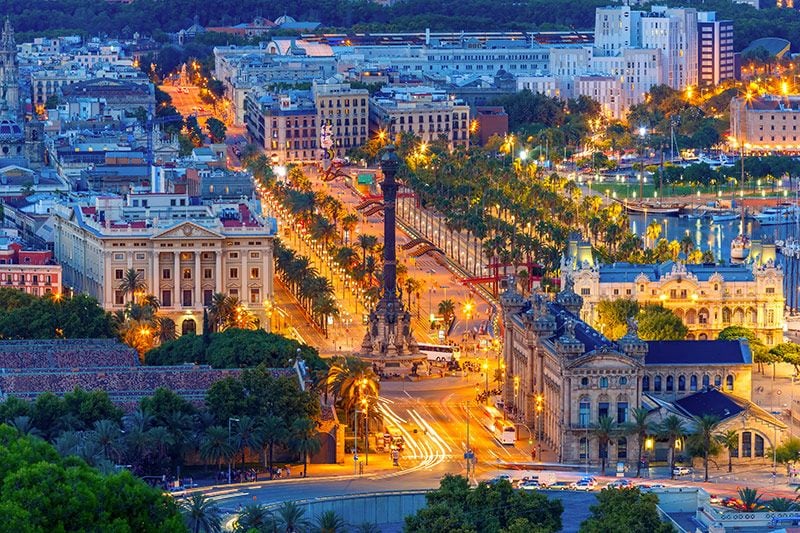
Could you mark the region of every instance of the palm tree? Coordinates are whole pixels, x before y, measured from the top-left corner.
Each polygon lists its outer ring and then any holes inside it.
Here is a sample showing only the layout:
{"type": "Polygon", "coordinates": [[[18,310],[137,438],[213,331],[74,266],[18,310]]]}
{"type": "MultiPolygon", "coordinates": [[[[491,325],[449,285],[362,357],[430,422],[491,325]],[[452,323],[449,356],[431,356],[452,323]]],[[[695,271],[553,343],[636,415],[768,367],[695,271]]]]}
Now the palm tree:
{"type": "Polygon", "coordinates": [[[241,451],[241,459],[242,469],[244,469],[245,461],[245,453],[246,449],[255,450],[260,450],[263,443],[262,434],[256,423],[255,419],[246,415],[239,417],[239,422],[236,427],[236,431],[233,437],[233,446],[235,450],[241,451]]]}
{"type": "Polygon", "coordinates": [[[356,528],[356,533],[381,533],[381,529],[374,523],[365,522],[361,524],[356,528]]]}
{"type": "Polygon", "coordinates": [[[636,477],[640,477],[641,471],[643,451],[645,442],[648,434],[651,430],[651,426],[647,419],[649,412],[645,407],[635,408],[631,411],[632,416],[631,421],[626,424],[625,428],[627,434],[637,435],[638,457],[636,477]]]}
{"type": "Polygon", "coordinates": [[[662,227],[658,220],[654,220],[647,226],[645,236],[651,243],[651,245],[655,244],[662,232],[662,227]]]}
{"type": "Polygon", "coordinates": [[[354,213],[349,213],[342,217],[340,222],[342,231],[344,238],[344,234],[350,235],[357,225],[359,221],[359,217],[354,213]]]}
{"type": "Polygon", "coordinates": [[[285,443],[288,437],[288,433],[284,419],[274,415],[268,415],[261,420],[261,434],[262,446],[265,446],[268,451],[268,463],[271,480],[273,477],[273,453],[275,445],[281,444],[285,443]]]}
{"type": "Polygon", "coordinates": [[[159,340],[160,343],[168,342],[177,338],[176,324],[172,318],[160,316],[155,319],[157,327],[159,340]]]}
{"type": "Polygon", "coordinates": [[[309,523],[305,516],[305,510],[293,501],[285,501],[277,511],[278,516],[277,521],[281,530],[287,533],[296,533],[308,529],[309,523]]]}
{"type": "Polygon", "coordinates": [[[315,526],[312,531],[315,533],[343,533],[346,531],[347,525],[343,518],[334,511],[328,510],[317,516],[315,526]]]}
{"type": "Polygon", "coordinates": [[[738,449],[739,438],[737,430],[730,429],[714,435],[716,442],[725,448],[728,453],[728,472],[732,473],[732,460],[733,452],[738,449]]]}
{"type": "Polygon", "coordinates": [[[438,305],[438,314],[442,316],[444,321],[445,331],[449,331],[449,328],[455,316],[455,305],[452,299],[446,299],[448,300],[441,301],[438,305]]]}
{"type": "Polygon", "coordinates": [[[31,417],[23,415],[14,417],[9,424],[22,436],[33,436],[42,437],[42,432],[34,426],[31,417]]]}
{"type": "Polygon", "coordinates": [[[228,327],[228,325],[234,322],[235,310],[233,303],[233,299],[229,296],[223,293],[213,293],[211,303],[208,309],[209,318],[213,328],[217,332],[222,331],[228,327]]]}
{"type": "Polygon", "coordinates": [[[111,420],[104,419],[95,421],[93,430],[91,436],[97,444],[101,446],[106,458],[113,461],[118,461],[122,454],[122,449],[120,445],[120,439],[122,434],[122,430],[117,423],[111,420]]]}
{"type": "Polygon", "coordinates": [[[798,510],[798,504],[796,500],[785,498],[774,498],[768,502],[767,506],[770,511],[775,512],[792,512],[798,510]]]}
{"type": "Polygon", "coordinates": [[[359,234],[357,241],[358,247],[362,248],[362,264],[366,264],[366,257],[367,251],[372,250],[379,242],[376,236],[364,234],[359,234]]]}
{"type": "Polygon", "coordinates": [[[316,422],[308,418],[301,418],[294,421],[291,428],[291,438],[289,442],[290,446],[294,452],[302,455],[303,465],[303,476],[306,477],[307,473],[307,468],[308,456],[320,452],[321,444],[317,436],[316,422]]]}
{"type": "Polygon", "coordinates": [[[659,433],[662,438],[666,438],[668,442],[669,462],[671,477],[674,478],[675,454],[675,449],[676,443],[683,440],[687,433],[686,428],[682,419],[675,415],[671,415],[663,419],[659,427],[659,433]]]}
{"type": "Polygon", "coordinates": [[[361,397],[378,397],[380,388],[379,381],[373,369],[371,364],[356,357],[336,357],[332,361],[328,371],[326,383],[328,390],[334,397],[334,402],[338,398],[342,398],[342,405],[346,415],[361,397]]]}
{"type": "Polygon", "coordinates": [[[761,496],[756,489],[745,487],[737,490],[738,498],[737,509],[741,511],[755,511],[763,508],[761,501],[761,496]]]}
{"type": "Polygon", "coordinates": [[[133,268],[130,268],[125,271],[121,280],[118,286],[118,290],[131,295],[131,303],[134,299],[134,295],[138,292],[146,290],[147,286],[144,279],[144,275],[133,268]]]}
{"type": "Polygon", "coordinates": [[[258,532],[275,531],[276,527],[275,521],[270,512],[265,509],[263,505],[251,504],[244,507],[236,520],[234,532],[239,533],[246,533],[254,530],[258,532]]]}
{"type": "Polygon", "coordinates": [[[214,501],[200,493],[196,493],[180,501],[179,506],[187,526],[192,533],[220,533],[222,530],[222,515],[220,510],[214,501]]]}
{"type": "Polygon", "coordinates": [[[608,455],[608,450],[609,442],[614,438],[618,431],[618,429],[612,417],[606,416],[601,416],[598,420],[597,425],[593,428],[592,433],[598,440],[601,463],[601,475],[605,475],[606,466],[606,462],[608,455]]]}
{"type": "Polygon", "coordinates": [[[207,429],[200,447],[200,454],[203,459],[217,464],[217,468],[221,469],[222,462],[230,459],[234,455],[234,450],[229,440],[227,428],[219,426],[212,426],[207,429]]]}
{"type": "Polygon", "coordinates": [[[706,414],[695,418],[695,422],[696,428],[693,436],[697,445],[697,449],[703,451],[704,477],[704,482],[708,482],[708,458],[716,443],[715,438],[715,432],[720,422],[718,417],[706,414]]]}

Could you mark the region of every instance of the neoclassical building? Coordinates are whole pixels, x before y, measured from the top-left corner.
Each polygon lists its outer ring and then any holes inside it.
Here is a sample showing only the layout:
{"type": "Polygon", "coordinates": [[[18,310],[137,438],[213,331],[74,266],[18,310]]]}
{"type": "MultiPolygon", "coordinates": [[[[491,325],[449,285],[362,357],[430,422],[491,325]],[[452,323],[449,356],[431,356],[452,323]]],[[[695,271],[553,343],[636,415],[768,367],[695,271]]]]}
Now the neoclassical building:
{"type": "MultiPolygon", "coordinates": [[[[735,428],[739,433],[743,457],[753,457],[783,438],[786,426],[750,401],[751,355],[747,341],[693,341],[647,342],[639,338],[635,321],[631,321],[626,336],[613,342],[580,318],[584,302],[567,281],[563,291],[552,301],[540,293],[524,299],[510,282],[501,299],[504,334],[503,354],[507,373],[504,391],[504,402],[512,417],[530,427],[534,435],[541,434],[543,447],[555,451],[560,462],[571,464],[597,463],[603,455],[611,462],[635,463],[638,446],[635,436],[625,435],[621,427],[632,418],[633,408],[646,407],[655,421],[669,413],[681,416],[689,429],[704,411],[718,414],[723,427],[735,428]],[[611,417],[620,429],[618,436],[604,447],[592,431],[603,416],[611,417]]],[[[666,457],[665,443],[657,443],[652,452],[654,458],[666,457]]]]}
{"type": "Polygon", "coordinates": [[[744,264],[688,264],[670,261],[656,265],[622,263],[602,264],[595,261],[588,246],[572,240],[562,264],[562,284],[569,278],[584,302],[580,315],[581,319],[602,330],[596,307],[601,300],[631,299],[643,306],[649,304],[660,304],[674,312],[684,323],[689,331],[687,339],[716,339],[720,331],[729,326],[744,326],[752,330],[768,347],[782,342],[784,301],[783,288],[783,270],[774,263],[774,246],[761,245],[756,261],[744,264]]]}
{"type": "Polygon", "coordinates": [[[119,287],[128,269],[139,271],[149,292],[160,300],[160,313],[174,320],[180,334],[201,332],[203,312],[211,303],[214,293],[222,293],[239,298],[242,306],[255,315],[268,331],[273,310],[273,240],[278,229],[275,219],[262,217],[251,210],[252,204],[242,200],[199,205],[184,194],[152,194],[95,197],[93,204],[77,203],[57,206],[54,210],[54,253],[63,267],[64,284],[73,290],[87,293],[96,298],[107,311],[123,310],[130,297],[119,287]]]}

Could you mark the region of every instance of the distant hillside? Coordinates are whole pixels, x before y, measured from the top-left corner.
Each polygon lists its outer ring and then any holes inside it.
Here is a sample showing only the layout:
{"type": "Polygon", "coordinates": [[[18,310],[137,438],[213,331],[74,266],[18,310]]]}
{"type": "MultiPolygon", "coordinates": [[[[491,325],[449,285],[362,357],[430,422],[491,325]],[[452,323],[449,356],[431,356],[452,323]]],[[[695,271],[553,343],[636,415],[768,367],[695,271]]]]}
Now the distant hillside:
{"type": "MultiPolygon", "coordinates": [[[[219,0],[211,4],[204,0],[136,0],[130,5],[94,0],[0,0],[0,12],[9,15],[17,31],[32,34],[78,32],[88,35],[100,34],[130,36],[133,32],[150,33],[173,32],[191,25],[196,14],[203,26],[222,26],[252,20],[257,14],[271,19],[287,14],[298,20],[321,22],[325,28],[350,28],[356,31],[399,31],[432,29],[445,31],[593,29],[595,7],[616,4],[611,0],[401,0],[391,7],[383,7],[366,0],[219,0]]],[[[772,36],[785,38],[800,48],[800,13],[792,9],[763,9],[758,11],[746,5],[727,0],[654,2],[660,4],[693,6],[700,10],[716,10],[721,18],[732,18],[735,23],[735,48],[740,50],[757,37],[772,36]]],[[[762,5],[774,5],[774,0],[762,0],[762,5]]]]}

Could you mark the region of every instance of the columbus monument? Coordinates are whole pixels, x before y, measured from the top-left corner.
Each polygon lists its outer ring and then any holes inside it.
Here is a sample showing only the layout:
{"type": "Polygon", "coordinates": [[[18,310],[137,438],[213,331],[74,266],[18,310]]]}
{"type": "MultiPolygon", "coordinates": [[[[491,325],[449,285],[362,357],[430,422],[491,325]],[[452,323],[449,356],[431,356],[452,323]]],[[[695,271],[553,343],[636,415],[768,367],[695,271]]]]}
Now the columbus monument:
{"type": "Polygon", "coordinates": [[[402,299],[398,297],[396,278],[396,201],[398,186],[395,177],[401,163],[400,158],[396,155],[394,146],[388,145],[381,161],[381,168],[383,175],[382,187],[384,204],[384,236],[382,286],[382,295],[374,310],[370,312],[368,328],[361,346],[361,355],[369,359],[381,360],[400,359],[410,360],[418,357],[419,350],[411,332],[411,315],[404,307],[402,299]]]}

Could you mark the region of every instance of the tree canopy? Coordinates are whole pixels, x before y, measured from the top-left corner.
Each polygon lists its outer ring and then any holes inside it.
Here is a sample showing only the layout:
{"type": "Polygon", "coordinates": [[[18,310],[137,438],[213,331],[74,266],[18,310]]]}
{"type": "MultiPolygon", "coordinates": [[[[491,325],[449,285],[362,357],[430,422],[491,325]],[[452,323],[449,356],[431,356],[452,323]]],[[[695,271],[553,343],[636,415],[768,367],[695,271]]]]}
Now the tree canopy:
{"type": "Polygon", "coordinates": [[[415,514],[407,517],[404,531],[408,533],[461,532],[502,533],[514,531],[522,531],[540,533],[553,532],[561,530],[561,515],[564,509],[561,501],[533,492],[514,490],[508,482],[504,481],[491,485],[484,483],[479,484],[477,488],[471,488],[466,478],[459,476],[447,475],[440,481],[440,488],[426,495],[427,505],[415,514]]]}
{"type": "Polygon", "coordinates": [[[310,369],[321,369],[326,366],[316,349],[295,340],[261,330],[248,330],[232,328],[222,332],[210,334],[207,345],[203,336],[193,335],[184,335],[175,340],[166,342],[146,353],[144,362],[148,365],[160,366],[187,363],[208,364],[215,368],[247,368],[257,366],[262,363],[271,368],[287,367],[289,361],[297,358],[298,350],[310,369]]]}
{"type": "Polygon", "coordinates": [[[0,513],[3,517],[3,529],[24,532],[79,531],[148,532],[178,532],[187,530],[173,500],[139,480],[126,471],[103,475],[76,457],[61,458],[51,445],[37,437],[20,435],[16,429],[3,424],[0,428],[0,513]]]}
{"type": "Polygon", "coordinates": [[[64,297],[57,298],[50,296],[36,297],[15,289],[0,288],[0,339],[43,339],[66,338],[112,338],[117,336],[111,315],[102,309],[96,300],[84,294],[79,294],[70,298],[64,297]]]}
{"type": "Polygon", "coordinates": [[[592,515],[580,525],[580,533],[606,533],[612,531],[620,531],[656,533],[670,533],[674,530],[671,525],[661,521],[656,508],[658,501],[657,495],[650,493],[642,494],[637,486],[632,488],[605,489],[596,495],[598,503],[590,507],[592,515]]]}
{"type": "Polygon", "coordinates": [[[640,311],[638,317],[640,337],[645,340],[681,340],[685,338],[688,332],[688,329],[674,312],[660,305],[649,305],[640,311]]]}

